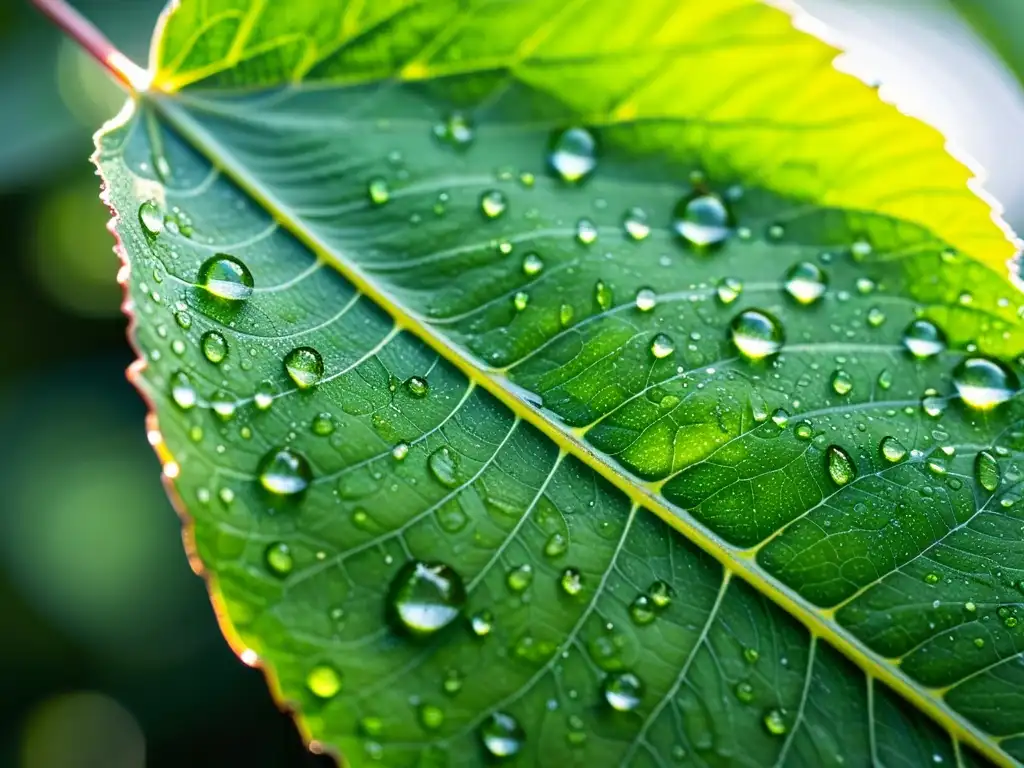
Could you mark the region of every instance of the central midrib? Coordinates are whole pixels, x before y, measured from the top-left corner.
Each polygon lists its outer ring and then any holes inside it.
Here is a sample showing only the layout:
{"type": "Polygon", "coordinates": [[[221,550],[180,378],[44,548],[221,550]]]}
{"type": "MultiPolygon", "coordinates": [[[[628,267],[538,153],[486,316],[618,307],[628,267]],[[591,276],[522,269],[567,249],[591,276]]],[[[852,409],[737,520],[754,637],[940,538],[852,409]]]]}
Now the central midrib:
{"type": "Polygon", "coordinates": [[[999,749],[994,740],[953,709],[932,690],[918,685],[894,664],[873,651],[789,587],[777,581],[757,564],[755,555],[732,546],[661,497],[643,483],[548,418],[515,393],[516,387],[504,377],[487,372],[477,361],[406,308],[358,267],[304,226],[302,220],[238,160],[213,135],[170,95],[152,92],[139,97],[156,109],[190,144],[295,237],[331,265],[356,288],[392,317],[398,329],[411,333],[476,384],[557,445],[606,479],[635,503],[646,508],[714,558],[728,571],[737,575],[804,624],[814,636],[822,637],[859,667],[869,677],[884,682],[944,727],[953,738],[966,742],[1000,766],[1018,765],[1006,753],[999,749]]]}

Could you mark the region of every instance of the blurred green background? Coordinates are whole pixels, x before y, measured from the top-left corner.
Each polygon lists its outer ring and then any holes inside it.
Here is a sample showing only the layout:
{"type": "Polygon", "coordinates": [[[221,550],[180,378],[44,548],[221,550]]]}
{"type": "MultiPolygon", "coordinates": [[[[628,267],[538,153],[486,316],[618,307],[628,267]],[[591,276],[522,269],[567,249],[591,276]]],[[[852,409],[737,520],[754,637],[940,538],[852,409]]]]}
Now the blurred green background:
{"type": "MultiPolygon", "coordinates": [[[[101,71],[22,0],[0,0],[0,222],[8,275],[0,284],[0,435],[0,693],[0,765],[22,768],[137,768],[144,766],[329,766],[328,760],[307,754],[290,719],[275,708],[260,673],[237,661],[219,634],[201,581],[191,573],[181,546],[179,522],[159,483],[159,467],[145,439],[143,404],[123,375],[133,356],[126,343],[116,260],[89,157],[92,131],[116,112],[124,98],[101,71]]],[[[803,0],[802,5],[829,25],[831,39],[850,50],[841,65],[871,82],[883,82],[882,96],[943,129],[952,142],[991,171],[985,188],[1005,205],[1007,221],[1024,231],[1024,76],[1024,32],[1024,0],[803,0]]],[[[143,63],[161,0],[76,0],[77,6],[135,60],[143,63]]]]}

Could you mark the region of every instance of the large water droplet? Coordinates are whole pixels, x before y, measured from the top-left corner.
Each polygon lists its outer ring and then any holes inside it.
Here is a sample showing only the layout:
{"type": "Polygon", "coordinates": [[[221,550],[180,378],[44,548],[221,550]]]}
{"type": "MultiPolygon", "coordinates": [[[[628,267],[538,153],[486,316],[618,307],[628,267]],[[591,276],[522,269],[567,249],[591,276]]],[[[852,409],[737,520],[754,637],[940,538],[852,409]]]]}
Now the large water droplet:
{"type": "Polygon", "coordinates": [[[152,201],[145,201],[140,206],[138,210],[138,218],[145,234],[150,238],[154,238],[163,232],[164,226],[164,217],[156,203],[152,201]]]}
{"type": "Polygon", "coordinates": [[[486,218],[491,219],[495,219],[502,215],[507,209],[507,201],[503,193],[497,190],[491,190],[482,194],[480,201],[480,208],[486,218]]]}
{"type": "Polygon", "coordinates": [[[244,263],[232,256],[225,254],[218,254],[204,261],[198,272],[197,285],[213,296],[228,302],[241,302],[246,300],[253,294],[254,282],[251,272],[244,263]]]}
{"type": "Polygon", "coordinates": [[[1015,374],[999,362],[981,357],[968,357],[961,361],[953,371],[953,380],[957,390],[966,405],[977,410],[989,410],[1011,399],[1019,389],[1019,383],[1015,374]]]}
{"type": "Polygon", "coordinates": [[[937,325],[927,320],[920,319],[912,322],[908,325],[903,334],[902,339],[904,345],[914,357],[921,359],[932,357],[942,352],[948,346],[945,334],[937,325]]]}
{"type": "Polygon", "coordinates": [[[654,290],[650,288],[640,288],[635,297],[635,304],[638,310],[642,312],[647,312],[653,309],[657,303],[657,296],[654,290]]]}
{"type": "Polygon", "coordinates": [[[317,697],[323,699],[330,699],[337,695],[342,687],[341,677],[337,671],[329,665],[322,664],[313,668],[307,675],[306,684],[307,689],[317,697]]]}
{"type": "Polygon", "coordinates": [[[845,450],[835,445],[830,445],[826,451],[826,464],[829,475],[834,483],[839,486],[844,486],[853,480],[856,476],[856,471],[855,466],[852,460],[845,450]]]}
{"type": "Polygon", "coordinates": [[[807,305],[814,303],[824,295],[827,287],[827,279],[825,273],[816,265],[810,262],[804,261],[796,264],[787,272],[785,280],[785,291],[800,304],[807,305]]]}
{"type": "Polygon", "coordinates": [[[289,448],[273,448],[263,456],[257,468],[257,474],[260,484],[266,491],[279,496],[295,496],[305,492],[312,480],[312,471],[305,457],[289,448]]]}
{"type": "Polygon", "coordinates": [[[521,750],[525,740],[525,733],[517,720],[510,714],[503,712],[493,712],[486,719],[480,727],[480,736],[484,746],[488,753],[497,758],[506,758],[514,756],[521,750]]]}
{"type": "Polygon", "coordinates": [[[733,319],[730,328],[733,342],[742,355],[751,360],[760,360],[778,352],[782,346],[785,338],[782,326],[774,317],[765,312],[755,309],[750,309],[742,312],[733,319]]]}
{"type": "Polygon", "coordinates": [[[322,357],[318,351],[310,347],[299,347],[290,351],[283,360],[284,367],[289,377],[300,390],[305,390],[315,386],[320,382],[324,372],[324,365],[322,357]]]}
{"type": "Polygon", "coordinates": [[[211,363],[218,364],[224,360],[228,352],[228,345],[226,340],[223,335],[216,331],[207,331],[201,338],[200,345],[205,358],[211,363]]]}
{"type": "Polygon", "coordinates": [[[452,623],[460,614],[467,598],[462,577],[447,564],[412,561],[403,566],[392,580],[387,600],[389,614],[399,628],[415,636],[425,637],[435,633],[452,623]]]}
{"type": "Polygon", "coordinates": [[[677,205],[673,214],[673,227],[686,244],[699,248],[707,248],[723,243],[730,234],[732,226],[732,216],[724,201],[715,194],[703,193],[695,193],[682,199],[677,205]]]}
{"type": "Polygon", "coordinates": [[[174,374],[171,378],[171,396],[175,404],[182,410],[189,410],[197,404],[198,396],[197,392],[189,377],[186,373],[179,371],[174,374]]]}
{"type": "Polygon", "coordinates": [[[885,436],[880,443],[880,450],[884,458],[891,463],[896,463],[903,460],[907,454],[907,449],[902,445],[898,439],[892,436],[885,436]]]}
{"type": "Polygon", "coordinates": [[[639,678],[631,672],[623,672],[610,675],[604,680],[603,691],[605,699],[610,706],[617,711],[624,712],[632,711],[638,707],[641,701],[643,690],[643,685],[639,678]]]}
{"type": "Polygon", "coordinates": [[[988,492],[993,492],[998,489],[1001,482],[1001,470],[995,457],[987,451],[982,450],[975,456],[974,469],[975,477],[979,484],[988,492]]]}
{"type": "Polygon", "coordinates": [[[597,145],[594,135],[583,127],[573,127],[556,134],[552,139],[548,160],[551,167],[560,178],[569,183],[579,182],[593,171],[597,164],[597,145]]]}

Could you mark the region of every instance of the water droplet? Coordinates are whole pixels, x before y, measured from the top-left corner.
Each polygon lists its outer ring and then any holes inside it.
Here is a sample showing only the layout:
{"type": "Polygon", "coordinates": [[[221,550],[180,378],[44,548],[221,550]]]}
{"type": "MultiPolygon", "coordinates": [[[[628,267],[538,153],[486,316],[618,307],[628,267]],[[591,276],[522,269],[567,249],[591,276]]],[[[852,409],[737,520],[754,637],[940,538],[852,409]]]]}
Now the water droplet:
{"type": "Polygon", "coordinates": [[[505,758],[514,756],[520,751],[525,741],[525,733],[517,720],[510,714],[503,712],[492,712],[480,727],[480,736],[484,746],[488,753],[497,758],[505,758]]]}
{"type": "Polygon", "coordinates": [[[827,279],[825,273],[816,265],[810,262],[804,261],[793,265],[787,273],[785,279],[785,289],[788,294],[801,305],[809,305],[819,300],[825,293],[827,286],[827,279]]]}
{"type": "Polygon", "coordinates": [[[544,551],[545,555],[552,558],[561,556],[568,550],[568,540],[563,534],[556,532],[551,535],[545,544],[544,551]]]}
{"type": "Polygon", "coordinates": [[[466,600],[466,593],[462,579],[456,571],[446,564],[412,561],[405,564],[394,577],[389,588],[387,603],[389,613],[400,628],[413,635],[422,637],[432,635],[452,623],[460,614],[466,600]]]}
{"type": "Polygon", "coordinates": [[[944,332],[936,325],[930,321],[919,319],[910,323],[904,331],[902,339],[904,345],[915,358],[922,359],[932,357],[942,352],[947,347],[947,341],[944,332]]]}
{"type": "Polygon", "coordinates": [[[643,692],[643,686],[639,678],[631,672],[623,672],[610,675],[603,682],[603,691],[605,699],[610,706],[617,711],[624,712],[635,710],[640,704],[643,692]]]}
{"type": "Polygon", "coordinates": [[[314,667],[307,676],[306,685],[309,691],[319,698],[324,699],[330,699],[339,693],[342,687],[341,677],[337,671],[325,664],[314,667]]]}
{"type": "Polygon", "coordinates": [[[776,426],[781,429],[785,429],[788,425],[790,418],[789,414],[784,409],[778,408],[771,415],[771,419],[773,423],[776,426]]]}
{"type": "Polygon", "coordinates": [[[744,658],[748,664],[753,664],[757,662],[759,658],[759,653],[756,648],[749,647],[744,649],[744,658]]]}
{"type": "Polygon", "coordinates": [[[228,352],[228,346],[226,340],[223,335],[216,331],[207,331],[201,338],[201,349],[206,359],[211,363],[218,364],[224,360],[228,352]]]}
{"type": "Polygon", "coordinates": [[[729,235],[732,227],[732,217],[724,201],[717,194],[695,193],[680,200],[673,213],[673,228],[686,243],[697,248],[707,248],[723,243],[729,235]]]}
{"type": "Polygon", "coordinates": [[[974,464],[974,471],[976,480],[982,488],[989,492],[993,492],[998,489],[1002,479],[1000,467],[995,457],[987,451],[984,450],[977,453],[974,464]]]}
{"type": "Polygon", "coordinates": [[[734,690],[737,699],[743,703],[751,703],[754,699],[754,689],[751,683],[742,680],[741,682],[737,683],[734,690]]]}
{"type": "Polygon", "coordinates": [[[946,410],[948,403],[946,398],[940,396],[938,392],[932,388],[928,388],[924,393],[921,402],[922,409],[929,417],[936,418],[942,415],[946,410]]]}
{"type": "Polygon", "coordinates": [[[513,306],[517,312],[525,310],[529,302],[529,294],[523,291],[518,291],[513,298],[513,306]]]}
{"type": "Polygon", "coordinates": [[[795,433],[798,438],[804,440],[808,440],[812,438],[814,434],[812,424],[806,421],[802,421],[795,426],[795,433]]]}
{"type": "Polygon", "coordinates": [[[652,310],[657,305],[657,296],[654,290],[647,288],[641,288],[637,293],[635,299],[635,304],[638,310],[645,312],[652,310]]]}
{"type": "Polygon", "coordinates": [[[431,704],[423,703],[418,707],[418,719],[423,728],[430,730],[435,730],[439,728],[443,725],[445,717],[443,712],[440,707],[431,704]]]}
{"type": "Polygon", "coordinates": [[[429,391],[429,385],[427,380],[423,377],[414,375],[408,378],[405,382],[405,386],[410,395],[417,398],[425,397],[429,391]]]}
{"type": "Polygon", "coordinates": [[[398,442],[392,449],[391,454],[394,460],[401,461],[406,458],[410,450],[409,444],[405,442],[398,442]]]}
{"type": "Polygon", "coordinates": [[[490,611],[484,609],[474,614],[471,619],[471,626],[472,630],[476,636],[481,637],[487,636],[491,632],[493,627],[494,617],[490,611]]]}
{"type": "Polygon", "coordinates": [[[445,446],[438,449],[431,453],[428,459],[428,465],[435,478],[443,485],[449,488],[456,488],[459,484],[457,473],[457,459],[455,453],[445,446]]]}
{"type": "Polygon", "coordinates": [[[743,284],[740,280],[730,277],[726,277],[719,281],[716,287],[716,293],[719,301],[724,305],[728,305],[734,302],[742,292],[743,288],[743,284]]]}
{"type": "Polygon", "coordinates": [[[766,729],[770,734],[777,736],[785,734],[788,729],[783,710],[777,709],[771,709],[764,715],[763,722],[766,729]]]}
{"type": "Polygon", "coordinates": [[[853,462],[849,455],[841,448],[832,444],[826,451],[826,464],[829,475],[834,483],[839,486],[843,486],[849,483],[856,477],[856,470],[853,462]]]}
{"type": "Polygon", "coordinates": [[[999,362],[979,357],[968,357],[961,361],[953,371],[953,380],[957,390],[966,405],[977,410],[989,410],[1011,399],[1019,389],[1019,383],[1015,374],[999,362]]]}
{"type": "Polygon", "coordinates": [[[532,582],[533,578],[533,570],[530,564],[523,564],[509,570],[506,575],[506,583],[509,589],[516,593],[520,593],[526,590],[532,582]]]}
{"type": "Polygon", "coordinates": [[[574,311],[572,306],[568,304],[561,304],[559,311],[559,320],[562,327],[568,327],[572,322],[574,315],[574,311]]]}
{"type": "Polygon", "coordinates": [[[901,461],[907,456],[907,449],[900,443],[898,439],[892,436],[885,436],[880,443],[880,450],[884,458],[891,463],[896,463],[901,461]]]}
{"type": "Polygon", "coordinates": [[[756,309],[742,311],[731,322],[731,334],[733,342],[742,355],[751,360],[760,360],[778,352],[784,343],[784,334],[781,324],[771,315],[756,309]]]}
{"type": "Polygon", "coordinates": [[[831,385],[836,394],[843,396],[849,394],[853,387],[853,379],[847,371],[838,368],[831,376],[831,385]]]}
{"type": "Polygon", "coordinates": [[[311,423],[311,430],[316,435],[324,437],[331,435],[334,431],[335,427],[332,416],[329,412],[323,412],[315,416],[311,423]]]}
{"type": "Polygon", "coordinates": [[[324,365],[322,357],[318,351],[310,347],[299,347],[290,351],[283,360],[285,370],[290,378],[300,390],[305,390],[315,386],[320,382],[324,372],[324,365]]]}
{"type": "Polygon", "coordinates": [[[389,201],[390,197],[390,190],[387,181],[382,178],[378,177],[373,179],[368,183],[367,190],[370,201],[375,205],[382,205],[389,201]]]}
{"type": "Polygon", "coordinates": [[[967,601],[964,605],[965,610],[971,613],[976,612],[977,608],[976,604],[971,601],[967,601]]]}
{"type": "Polygon", "coordinates": [[[869,326],[877,328],[885,322],[886,318],[885,314],[878,306],[870,308],[867,314],[867,321],[869,326]]]}
{"type": "Polygon", "coordinates": [[[598,231],[596,225],[588,219],[582,218],[577,222],[576,229],[576,238],[579,243],[586,245],[590,245],[597,241],[598,231]]]}
{"type": "Polygon", "coordinates": [[[312,480],[312,471],[306,458],[300,454],[288,448],[273,448],[263,456],[257,468],[257,476],[262,487],[270,493],[281,496],[295,496],[305,492],[312,480]]]}
{"type": "Polygon", "coordinates": [[[197,404],[198,396],[197,392],[188,375],[180,371],[174,374],[171,378],[171,396],[176,405],[183,410],[189,410],[197,404]]]}
{"type": "Polygon", "coordinates": [[[253,293],[254,281],[251,273],[246,265],[234,257],[226,254],[218,254],[204,261],[198,272],[197,285],[216,298],[231,302],[241,302],[247,300],[253,293]]]}
{"type": "Polygon", "coordinates": [[[566,568],[563,572],[560,579],[560,584],[564,592],[572,597],[580,594],[583,587],[582,580],[582,576],[578,570],[574,568],[566,568]]]}
{"type": "Polygon", "coordinates": [[[613,295],[609,286],[599,279],[595,285],[595,300],[599,308],[606,311],[612,306],[613,300],[613,295]]]}
{"type": "Polygon", "coordinates": [[[629,613],[633,622],[641,626],[649,624],[655,620],[656,616],[652,600],[646,595],[639,595],[631,604],[629,608],[629,613]]]}
{"type": "Polygon", "coordinates": [[[435,124],[433,131],[435,136],[440,140],[457,147],[466,147],[474,140],[474,128],[468,116],[461,112],[456,111],[451,113],[442,121],[435,124]]]}
{"type": "Polygon", "coordinates": [[[675,349],[674,343],[670,337],[663,333],[658,333],[651,342],[650,350],[652,355],[657,359],[664,359],[673,353],[675,349]]]}
{"type": "Polygon", "coordinates": [[[577,183],[590,174],[597,165],[597,143],[592,133],[583,127],[574,127],[560,132],[553,137],[548,158],[550,166],[560,178],[569,183],[577,183]]]}
{"type": "Polygon", "coordinates": [[[980,637],[974,639],[974,645],[978,648],[980,648],[984,647],[985,643],[984,639],[980,637]]]}
{"type": "Polygon", "coordinates": [[[924,581],[928,584],[937,584],[940,578],[938,574],[934,573],[929,573],[924,576],[924,581]]]}
{"type": "Polygon", "coordinates": [[[164,218],[155,202],[151,201],[145,201],[140,206],[138,210],[138,218],[145,234],[150,238],[154,238],[161,234],[164,228],[164,218]]]}
{"type": "Polygon", "coordinates": [[[523,259],[522,266],[523,273],[528,276],[535,276],[541,273],[544,267],[544,262],[537,253],[532,252],[526,254],[523,259]]]}
{"type": "Polygon", "coordinates": [[[507,201],[503,193],[497,190],[491,190],[482,194],[480,201],[480,208],[487,219],[495,219],[502,215],[507,209],[507,201]]]}
{"type": "Polygon", "coordinates": [[[658,580],[652,583],[648,589],[648,595],[656,608],[662,610],[666,608],[670,605],[672,598],[672,589],[666,582],[658,580]]]}
{"type": "Polygon", "coordinates": [[[884,390],[890,389],[893,382],[893,375],[888,369],[884,369],[878,374],[877,383],[880,388],[884,390]]]}
{"type": "Polygon", "coordinates": [[[253,399],[257,409],[263,411],[269,409],[272,405],[277,389],[272,381],[266,380],[259,383],[256,388],[253,399]]]}
{"type": "Polygon", "coordinates": [[[626,212],[623,219],[623,228],[629,238],[635,241],[641,241],[645,239],[649,236],[651,229],[646,212],[637,207],[633,207],[626,212]]]}
{"type": "Polygon", "coordinates": [[[211,407],[214,412],[221,420],[226,421],[230,420],[235,415],[236,409],[236,404],[232,395],[228,392],[224,390],[218,390],[212,396],[210,402],[211,407]]]}
{"type": "Polygon", "coordinates": [[[264,555],[265,561],[269,570],[276,576],[283,578],[292,572],[294,565],[294,561],[289,546],[282,542],[278,542],[269,545],[266,549],[264,555]]]}

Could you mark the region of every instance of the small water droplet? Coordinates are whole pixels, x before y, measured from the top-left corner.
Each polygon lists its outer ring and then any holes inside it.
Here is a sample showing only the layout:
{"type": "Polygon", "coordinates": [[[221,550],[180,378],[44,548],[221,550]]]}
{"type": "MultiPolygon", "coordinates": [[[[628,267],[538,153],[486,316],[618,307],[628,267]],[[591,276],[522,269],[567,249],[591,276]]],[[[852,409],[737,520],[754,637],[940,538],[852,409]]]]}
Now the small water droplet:
{"type": "Polygon", "coordinates": [[[545,555],[552,558],[561,556],[568,550],[568,540],[563,534],[556,532],[551,535],[545,544],[544,551],[545,555]]]}
{"type": "Polygon", "coordinates": [[[812,423],[806,421],[802,421],[796,425],[794,430],[797,437],[802,440],[810,440],[814,435],[812,423]]]}
{"type": "Polygon", "coordinates": [[[664,359],[673,353],[675,349],[674,343],[670,337],[663,333],[659,333],[653,339],[651,343],[650,349],[652,356],[658,359],[664,359]]]}
{"type": "Polygon", "coordinates": [[[763,718],[763,722],[766,729],[771,735],[779,736],[783,735],[787,732],[788,728],[783,710],[774,708],[766,712],[763,718]]]}
{"type": "Polygon", "coordinates": [[[582,576],[578,570],[574,568],[566,568],[563,572],[560,578],[560,584],[564,592],[571,596],[579,595],[583,589],[582,576]]]}
{"type": "Polygon", "coordinates": [[[522,593],[531,585],[533,578],[533,570],[531,564],[523,564],[509,570],[506,575],[506,583],[509,589],[516,593],[522,593]]]}
{"type": "Polygon", "coordinates": [[[474,129],[471,121],[468,116],[461,112],[455,111],[446,116],[444,120],[437,123],[433,129],[434,135],[440,140],[457,147],[465,147],[472,143],[474,136],[474,129]]]}
{"type": "Polygon", "coordinates": [[[852,460],[845,450],[835,445],[830,445],[826,451],[826,464],[829,475],[834,483],[839,486],[844,486],[853,480],[856,476],[856,471],[855,466],[852,460]]]}
{"type": "Polygon", "coordinates": [[[171,396],[175,404],[182,410],[190,410],[197,404],[198,396],[197,392],[189,377],[186,373],[179,371],[174,374],[171,378],[171,396]]]}
{"type": "Polygon", "coordinates": [[[904,345],[913,356],[919,359],[929,358],[939,354],[946,348],[947,344],[945,333],[936,325],[928,320],[919,319],[911,322],[903,332],[902,341],[904,345]]]}
{"type": "Polygon", "coordinates": [[[990,452],[982,450],[978,452],[975,458],[974,465],[974,472],[976,480],[982,488],[989,492],[995,492],[1001,483],[1002,477],[1001,469],[995,457],[990,452]]]}
{"type": "Polygon", "coordinates": [[[642,209],[637,207],[632,207],[626,212],[623,218],[623,227],[626,234],[629,238],[635,241],[641,241],[645,239],[649,236],[651,229],[646,212],[642,209]]]}
{"type": "Polygon", "coordinates": [[[853,380],[850,374],[846,371],[842,369],[838,369],[831,375],[831,385],[834,392],[839,395],[844,396],[850,393],[853,388],[853,380]]]}
{"type": "Polygon", "coordinates": [[[332,416],[329,412],[323,412],[315,416],[311,423],[311,430],[316,435],[324,437],[331,435],[334,431],[335,427],[332,416]]]}
{"type": "Polygon", "coordinates": [[[635,304],[638,310],[642,312],[647,312],[653,309],[657,303],[657,296],[654,290],[647,288],[641,288],[637,293],[635,299],[635,304]]]}
{"type": "Polygon", "coordinates": [[[585,128],[573,127],[553,135],[548,159],[550,166],[561,179],[569,183],[576,183],[587,177],[597,166],[597,143],[593,134],[585,128]]]}
{"type": "Polygon", "coordinates": [[[699,249],[711,247],[721,244],[727,239],[733,226],[731,214],[724,201],[718,195],[706,193],[695,193],[680,200],[673,213],[673,227],[684,242],[699,249]]]}
{"type": "Polygon", "coordinates": [[[754,689],[751,683],[745,681],[741,681],[735,685],[734,691],[737,699],[743,703],[751,703],[754,699],[754,689]]]}
{"type": "Polygon", "coordinates": [[[410,561],[401,568],[392,580],[387,600],[388,612],[397,627],[415,636],[425,637],[435,633],[452,623],[460,614],[467,598],[461,576],[451,567],[442,563],[427,563],[420,561],[410,561]]]}
{"type": "Polygon", "coordinates": [[[514,756],[521,750],[526,738],[525,733],[517,720],[510,714],[503,712],[493,712],[488,716],[480,727],[480,736],[484,746],[488,753],[497,758],[506,758],[514,756]]]}
{"type": "Polygon", "coordinates": [[[947,399],[943,397],[933,388],[928,388],[925,391],[921,401],[921,406],[928,417],[937,418],[945,412],[948,404],[947,399]]]}
{"type": "Polygon", "coordinates": [[[778,352],[784,343],[784,333],[781,324],[773,317],[767,313],[756,309],[750,309],[742,312],[733,319],[730,328],[733,342],[742,355],[751,360],[760,360],[778,352]]]}
{"type": "Polygon", "coordinates": [[[492,613],[485,609],[474,614],[471,619],[471,626],[472,630],[476,636],[481,637],[487,636],[493,629],[494,618],[492,613]]]}
{"type": "Polygon", "coordinates": [[[207,331],[201,338],[201,348],[205,358],[210,362],[215,364],[219,364],[226,358],[228,351],[228,345],[226,340],[223,335],[216,331],[207,331]]]}
{"type": "Polygon", "coordinates": [[[672,589],[666,582],[658,580],[652,583],[648,589],[648,595],[656,608],[662,610],[666,608],[671,604],[672,596],[672,589]]]}
{"type": "Polygon", "coordinates": [[[423,728],[430,730],[435,730],[439,728],[443,725],[445,717],[442,709],[435,705],[424,703],[418,707],[418,719],[423,728]]]}
{"type": "Polygon", "coordinates": [[[907,449],[902,445],[898,439],[892,436],[885,436],[880,443],[880,450],[884,458],[891,463],[896,463],[901,461],[907,456],[907,449]]]}
{"type": "Polygon", "coordinates": [[[255,405],[258,410],[264,411],[268,409],[272,406],[274,397],[277,392],[276,386],[272,381],[266,380],[259,383],[256,388],[253,399],[255,405]]]}
{"type": "Polygon", "coordinates": [[[893,382],[893,375],[888,369],[884,369],[878,374],[877,383],[880,388],[884,390],[890,389],[893,382]]]}
{"type": "Polygon", "coordinates": [[[824,294],[827,288],[827,278],[824,272],[816,265],[810,262],[804,261],[793,265],[787,273],[785,279],[785,291],[797,302],[802,305],[809,305],[819,300],[824,294]]]}
{"type": "Polygon", "coordinates": [[[232,303],[245,301],[252,295],[254,288],[254,281],[251,273],[246,265],[234,257],[226,254],[218,254],[204,261],[199,270],[197,277],[197,285],[216,298],[232,303]]]}
{"type": "Polygon", "coordinates": [[[563,328],[569,326],[572,322],[574,315],[574,311],[572,306],[568,304],[561,304],[559,311],[559,321],[563,328]]]}
{"type": "Polygon", "coordinates": [[[497,190],[490,190],[482,194],[480,201],[480,208],[486,218],[491,219],[495,219],[501,216],[507,210],[507,201],[503,193],[497,190]]]}
{"type": "Polygon", "coordinates": [[[292,572],[294,565],[294,560],[289,547],[286,543],[280,542],[276,542],[268,546],[265,551],[264,556],[268,569],[276,576],[284,578],[292,572]]]}
{"type": "Polygon", "coordinates": [[[403,461],[407,456],[409,454],[410,448],[409,444],[405,442],[398,442],[392,449],[391,454],[394,460],[399,461],[403,461]]]}
{"type": "Polygon", "coordinates": [[[223,421],[228,421],[235,415],[236,409],[236,404],[232,395],[228,392],[224,390],[218,390],[212,396],[210,402],[211,407],[215,414],[223,421]]]}
{"type": "Polygon", "coordinates": [[[759,654],[758,650],[752,647],[746,647],[743,652],[744,658],[748,664],[753,664],[757,662],[759,658],[759,654]]]}
{"type": "Polygon", "coordinates": [[[532,252],[526,254],[523,259],[522,266],[523,273],[528,276],[534,276],[538,275],[543,271],[544,263],[540,256],[536,253],[532,252]]]}
{"type": "Polygon", "coordinates": [[[586,245],[590,245],[597,241],[598,231],[596,226],[590,219],[582,218],[577,222],[576,229],[576,238],[579,243],[586,245]]]}
{"type": "Polygon", "coordinates": [[[388,202],[390,198],[390,190],[387,182],[384,178],[378,177],[369,181],[367,187],[367,191],[370,201],[375,205],[379,206],[388,202]]]}
{"type": "Polygon", "coordinates": [[[324,699],[330,699],[337,695],[342,687],[342,681],[338,672],[330,666],[323,664],[315,667],[307,674],[306,685],[309,691],[319,698],[324,699]]]}
{"type": "Polygon", "coordinates": [[[631,604],[629,608],[629,612],[631,619],[635,624],[643,626],[649,624],[654,621],[656,617],[653,602],[647,595],[639,595],[631,604]]]}
{"type": "Polygon", "coordinates": [[[405,382],[405,386],[410,395],[417,398],[424,398],[429,392],[429,384],[425,377],[415,375],[408,378],[405,382]]]}
{"type": "Polygon", "coordinates": [[[924,576],[924,581],[928,584],[934,585],[939,582],[940,576],[932,571],[924,576]]]}
{"type": "Polygon", "coordinates": [[[635,710],[641,702],[643,691],[643,686],[641,681],[634,673],[628,672],[615,673],[608,676],[603,683],[603,691],[605,699],[610,706],[617,711],[626,712],[635,710]]]}
{"type": "Polygon", "coordinates": [[[443,485],[449,488],[456,488],[459,484],[457,473],[457,455],[445,445],[431,453],[428,459],[428,465],[435,478],[443,485]]]}
{"type": "Polygon", "coordinates": [[[885,322],[886,318],[885,314],[879,307],[875,306],[870,308],[867,314],[867,322],[869,326],[877,328],[885,322]]]}
{"type": "Polygon", "coordinates": [[[594,293],[596,302],[599,308],[606,311],[613,305],[613,295],[610,287],[602,281],[598,280],[595,285],[594,293]]]}
{"type": "Polygon", "coordinates": [[[513,306],[516,311],[522,311],[526,309],[529,303],[529,294],[523,291],[518,291],[513,298],[513,306]]]}
{"type": "Polygon", "coordinates": [[[163,232],[164,226],[164,217],[156,203],[152,201],[145,201],[140,206],[138,210],[138,218],[145,234],[150,238],[155,238],[163,232]]]}
{"type": "Polygon", "coordinates": [[[961,361],[953,371],[953,380],[957,390],[966,405],[977,410],[989,410],[1011,399],[1019,389],[1019,383],[1015,374],[999,362],[981,357],[968,357],[961,361]]]}
{"type": "Polygon", "coordinates": [[[289,377],[300,390],[306,390],[319,384],[324,372],[324,365],[322,357],[318,351],[310,347],[299,347],[290,351],[283,360],[285,370],[289,377]]]}
{"type": "Polygon", "coordinates": [[[726,277],[719,281],[716,287],[716,292],[718,300],[724,305],[732,304],[740,295],[743,289],[743,284],[740,280],[730,277],[726,277]]]}
{"type": "Polygon", "coordinates": [[[260,484],[266,491],[279,496],[296,496],[304,492],[312,481],[312,471],[306,458],[300,454],[288,448],[281,447],[269,450],[261,460],[257,469],[257,474],[260,484]]]}

